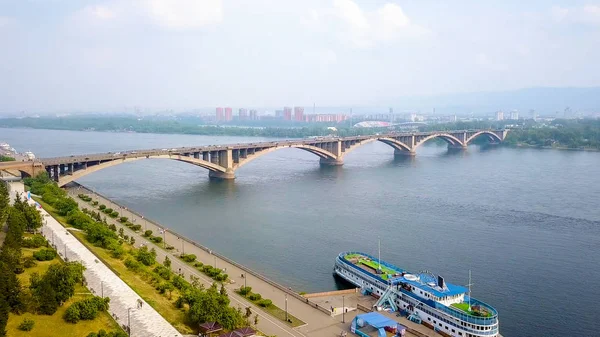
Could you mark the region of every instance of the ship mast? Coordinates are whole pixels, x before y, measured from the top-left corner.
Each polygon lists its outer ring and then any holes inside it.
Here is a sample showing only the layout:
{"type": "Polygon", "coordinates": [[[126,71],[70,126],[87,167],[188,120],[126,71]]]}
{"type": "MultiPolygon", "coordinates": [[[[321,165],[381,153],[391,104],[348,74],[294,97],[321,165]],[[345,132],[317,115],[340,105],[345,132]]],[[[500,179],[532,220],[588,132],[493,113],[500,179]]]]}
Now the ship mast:
{"type": "Polygon", "coordinates": [[[380,257],[381,253],[380,238],[378,241],[378,257],[379,271],[381,271],[381,259],[380,257]]]}
{"type": "Polygon", "coordinates": [[[468,304],[468,310],[471,311],[471,286],[473,285],[471,281],[471,270],[469,270],[469,275],[468,292],[469,299],[468,304]]]}

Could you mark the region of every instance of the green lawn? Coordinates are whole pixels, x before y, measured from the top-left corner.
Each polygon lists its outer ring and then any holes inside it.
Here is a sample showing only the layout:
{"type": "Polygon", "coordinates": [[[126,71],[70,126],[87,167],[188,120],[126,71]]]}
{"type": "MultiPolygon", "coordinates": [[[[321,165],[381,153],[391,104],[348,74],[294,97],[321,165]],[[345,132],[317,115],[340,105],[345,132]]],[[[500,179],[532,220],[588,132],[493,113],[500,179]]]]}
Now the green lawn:
{"type": "MultiPolygon", "coordinates": [[[[58,335],[68,337],[84,337],[91,332],[96,332],[102,328],[108,331],[120,329],[118,325],[107,312],[100,313],[97,318],[91,321],[81,321],[75,324],[68,323],[62,318],[66,310],[72,303],[85,298],[93,296],[88,289],[78,284],[75,289],[75,295],[60,307],[54,315],[39,315],[31,313],[25,313],[21,315],[9,314],[7,326],[7,336],[22,337],[30,336],[49,337],[58,335]],[[18,325],[26,318],[35,321],[34,328],[29,332],[18,330],[18,325]]],[[[51,261],[37,262],[37,266],[30,268],[26,268],[24,273],[17,275],[25,291],[28,291],[30,275],[36,272],[42,274],[48,269],[51,264],[63,263],[58,257],[51,261]]],[[[33,256],[32,253],[42,248],[35,249],[22,248],[23,257],[33,256]]]]}
{"type": "MultiPolygon", "coordinates": [[[[360,259],[359,258],[359,263],[363,264],[375,270],[378,270],[380,266],[378,262],[370,260],[360,259]]],[[[380,275],[383,279],[387,279],[387,274],[393,274],[391,275],[398,273],[398,272],[383,265],[381,265],[381,269],[384,274],[380,275]]]]}
{"type": "Polygon", "coordinates": [[[173,291],[171,300],[166,296],[159,294],[155,288],[144,280],[140,275],[128,269],[122,260],[116,259],[110,256],[109,252],[102,248],[94,246],[85,241],[85,234],[82,232],[70,232],[76,237],[89,249],[96,255],[102,258],[110,267],[118,272],[121,279],[127,284],[142,298],[150,305],[164,318],[180,332],[184,334],[189,334],[193,333],[193,329],[184,323],[184,311],[176,308],[174,303],[178,296],[177,290],[173,291]]]}
{"type": "MultiPolygon", "coordinates": [[[[292,327],[296,327],[301,326],[306,324],[306,323],[294,316],[288,313],[287,317],[292,322],[286,322],[286,315],[285,310],[282,309],[273,304],[269,305],[271,306],[265,307],[260,307],[276,318],[280,320],[288,325],[292,327]]],[[[241,295],[237,289],[236,291],[240,296],[244,297],[249,301],[257,305],[260,300],[254,301],[250,300],[247,296],[241,295]]]]}
{"type": "Polygon", "coordinates": [[[470,315],[477,316],[484,316],[482,317],[490,316],[489,312],[482,315],[477,312],[471,310],[470,312],[469,308],[469,304],[464,302],[461,303],[455,303],[451,305],[451,306],[460,310],[470,315]]]}
{"type": "MultiPolygon", "coordinates": [[[[180,332],[184,334],[188,334],[193,333],[193,329],[184,323],[184,311],[176,308],[174,303],[178,296],[177,290],[173,291],[171,300],[157,292],[153,286],[148,283],[138,274],[129,270],[124,264],[123,260],[116,259],[110,256],[108,251],[100,247],[95,246],[86,241],[84,232],[74,231],[69,232],[105,263],[107,264],[109,268],[116,272],[123,281],[127,284],[142,298],[150,305],[164,318],[180,332]]],[[[57,215],[55,209],[51,206],[45,203],[38,201],[46,211],[47,211],[65,227],[71,227],[67,223],[65,218],[57,215]]]]}

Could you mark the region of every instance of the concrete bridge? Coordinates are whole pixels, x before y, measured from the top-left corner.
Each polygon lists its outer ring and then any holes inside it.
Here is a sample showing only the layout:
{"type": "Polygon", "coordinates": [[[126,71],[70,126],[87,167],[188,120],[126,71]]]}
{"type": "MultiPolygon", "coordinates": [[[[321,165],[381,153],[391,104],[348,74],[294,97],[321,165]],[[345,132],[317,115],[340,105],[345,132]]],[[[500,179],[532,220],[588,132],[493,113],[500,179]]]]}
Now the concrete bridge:
{"type": "Polygon", "coordinates": [[[461,130],[459,131],[441,131],[400,133],[396,132],[376,135],[343,137],[323,137],[295,140],[283,140],[268,142],[190,147],[166,149],[157,149],[83,155],[76,155],[52,158],[42,158],[32,161],[0,163],[0,170],[19,170],[23,176],[34,176],[44,171],[61,186],[94,172],[109,167],[142,159],[157,158],[176,160],[199,166],[209,170],[209,177],[219,179],[235,179],[235,170],[261,156],[274,151],[286,148],[296,148],[310,152],[319,157],[321,165],[343,165],[344,156],[360,146],[375,141],[380,141],[392,147],[396,156],[415,155],[417,147],[434,138],[440,138],[447,142],[450,149],[465,149],[476,137],[486,137],[492,144],[504,141],[508,130],[461,130]]]}

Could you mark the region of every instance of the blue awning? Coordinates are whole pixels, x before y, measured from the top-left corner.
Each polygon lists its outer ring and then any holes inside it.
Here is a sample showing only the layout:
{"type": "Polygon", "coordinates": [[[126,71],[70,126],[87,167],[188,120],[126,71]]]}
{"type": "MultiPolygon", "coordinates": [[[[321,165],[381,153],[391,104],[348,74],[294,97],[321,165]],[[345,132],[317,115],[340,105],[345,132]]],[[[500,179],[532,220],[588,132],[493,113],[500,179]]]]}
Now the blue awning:
{"type": "Polygon", "coordinates": [[[364,314],[356,316],[356,319],[361,319],[371,326],[378,329],[388,326],[396,327],[399,323],[383,315],[376,312],[371,312],[364,314]]]}

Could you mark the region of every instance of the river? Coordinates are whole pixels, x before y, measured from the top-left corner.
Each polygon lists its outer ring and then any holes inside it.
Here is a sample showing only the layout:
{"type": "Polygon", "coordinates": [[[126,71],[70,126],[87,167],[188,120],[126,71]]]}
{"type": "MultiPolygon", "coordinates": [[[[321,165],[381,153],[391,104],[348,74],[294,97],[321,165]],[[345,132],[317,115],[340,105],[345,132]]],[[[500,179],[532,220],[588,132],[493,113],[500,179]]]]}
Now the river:
{"type": "MultiPolygon", "coordinates": [[[[376,142],[362,146],[347,156],[343,167],[320,168],[316,156],[297,149],[287,149],[268,154],[239,169],[235,182],[210,182],[206,170],[180,162],[156,159],[124,164],[83,177],[80,182],[239,262],[299,291],[316,292],[339,287],[332,276],[333,260],[340,251],[356,250],[377,254],[377,243],[380,238],[382,259],[412,271],[431,270],[458,284],[468,284],[468,271],[472,270],[473,296],[494,306],[500,313],[501,333],[505,336],[597,336],[600,290],[600,153],[470,146],[467,152],[452,153],[434,143],[419,148],[416,157],[395,161],[391,147],[376,142]]],[[[39,157],[139,149],[260,141],[254,138],[58,131],[17,129],[0,129],[0,141],[8,142],[19,151],[31,150],[39,157]]]]}

